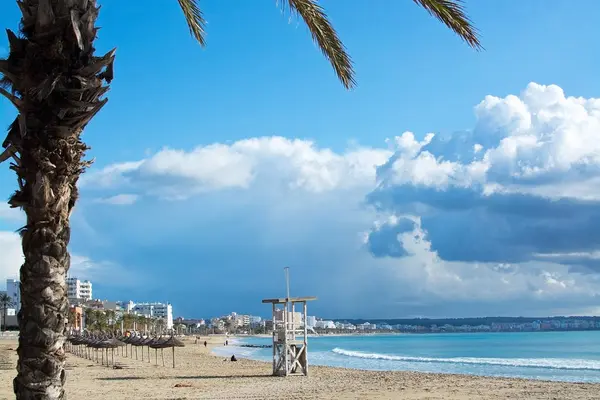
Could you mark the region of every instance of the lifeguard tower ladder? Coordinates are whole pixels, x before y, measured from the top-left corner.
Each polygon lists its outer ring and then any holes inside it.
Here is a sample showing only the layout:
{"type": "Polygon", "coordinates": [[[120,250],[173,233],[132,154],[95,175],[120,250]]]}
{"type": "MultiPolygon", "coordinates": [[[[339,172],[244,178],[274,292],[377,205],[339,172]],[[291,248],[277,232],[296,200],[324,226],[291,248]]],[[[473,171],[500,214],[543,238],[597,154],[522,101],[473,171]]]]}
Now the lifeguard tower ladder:
{"type": "Polygon", "coordinates": [[[290,297],[289,286],[289,268],[285,267],[286,279],[287,297],[283,298],[265,299],[261,303],[272,303],[273,375],[278,376],[301,375],[308,376],[307,337],[307,302],[318,299],[315,297],[290,297]],[[298,303],[302,306],[302,312],[295,312],[295,308],[298,303]],[[277,307],[283,305],[283,309],[277,307]]]}

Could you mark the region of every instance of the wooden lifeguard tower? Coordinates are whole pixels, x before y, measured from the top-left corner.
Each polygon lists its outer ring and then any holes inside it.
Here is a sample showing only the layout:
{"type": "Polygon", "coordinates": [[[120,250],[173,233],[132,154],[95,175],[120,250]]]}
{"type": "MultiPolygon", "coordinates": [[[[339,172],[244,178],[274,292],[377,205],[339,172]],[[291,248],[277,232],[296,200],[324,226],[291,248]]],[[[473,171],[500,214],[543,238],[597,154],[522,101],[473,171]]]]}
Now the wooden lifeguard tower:
{"type": "Polygon", "coordinates": [[[285,267],[286,277],[287,297],[283,298],[265,299],[261,303],[272,303],[273,375],[278,376],[301,375],[308,376],[307,317],[307,302],[318,299],[315,297],[290,297],[289,288],[289,268],[285,267]],[[302,311],[296,313],[295,308],[297,304],[301,305],[302,311]],[[278,306],[283,306],[283,308],[278,308],[278,306]]]}

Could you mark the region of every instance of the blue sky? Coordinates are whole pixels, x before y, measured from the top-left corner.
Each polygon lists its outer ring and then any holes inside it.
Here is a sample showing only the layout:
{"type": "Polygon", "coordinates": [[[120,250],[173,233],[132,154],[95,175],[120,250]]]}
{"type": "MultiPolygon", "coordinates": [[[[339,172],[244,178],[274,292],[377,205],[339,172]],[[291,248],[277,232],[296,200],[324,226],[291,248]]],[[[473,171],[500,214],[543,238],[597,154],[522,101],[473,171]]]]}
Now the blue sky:
{"type": "MultiPolygon", "coordinates": [[[[299,21],[288,17],[272,2],[237,2],[233,8],[222,2],[207,0],[202,3],[208,24],[208,46],[202,50],[189,36],[176,2],[151,1],[143,11],[133,4],[102,1],[98,53],[117,47],[116,77],[109,95],[109,103],[83,133],[96,162],[81,181],[81,200],[73,216],[73,274],[95,281],[95,294],[101,298],[172,301],[177,315],[204,316],[233,311],[267,314],[259,299],[283,294],[283,266],[292,267],[293,294],[319,296],[314,312],[329,317],[383,317],[595,313],[600,284],[597,265],[600,236],[594,222],[600,213],[594,189],[598,181],[600,130],[600,82],[596,77],[600,64],[596,20],[600,7],[596,1],[565,2],[467,2],[468,12],[481,32],[485,52],[476,53],[409,0],[381,1],[373,8],[368,1],[322,2],[355,62],[358,88],[345,91],[299,21]]],[[[0,208],[0,252],[10,255],[0,262],[1,275],[10,276],[17,271],[20,257],[15,230],[22,221],[21,214],[0,208]]],[[[3,6],[0,25],[16,29],[19,12],[15,4],[3,6]]],[[[5,165],[0,168],[0,187],[6,199],[17,183],[5,165]]],[[[8,102],[0,99],[0,125],[8,126],[16,113],[8,102]]],[[[0,53],[7,51],[6,39],[1,39],[0,53]]]]}

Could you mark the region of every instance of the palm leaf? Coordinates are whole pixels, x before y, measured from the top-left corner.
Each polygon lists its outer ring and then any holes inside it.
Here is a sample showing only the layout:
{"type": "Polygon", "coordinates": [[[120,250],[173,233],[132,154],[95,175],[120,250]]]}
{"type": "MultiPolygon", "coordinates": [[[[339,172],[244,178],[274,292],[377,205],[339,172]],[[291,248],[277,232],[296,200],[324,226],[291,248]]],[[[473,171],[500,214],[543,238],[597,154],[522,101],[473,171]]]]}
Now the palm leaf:
{"type": "MultiPolygon", "coordinates": [[[[353,64],[350,57],[347,53],[345,47],[333,27],[323,9],[317,2],[317,0],[287,0],[290,9],[301,17],[307,26],[313,38],[325,56],[330,62],[342,84],[347,88],[351,88],[355,86],[356,82],[354,76],[353,64]]],[[[283,5],[285,0],[282,0],[283,5]]]]}
{"type": "MultiPolygon", "coordinates": [[[[313,38],[325,56],[330,62],[342,84],[347,88],[352,88],[356,85],[352,61],[337,33],[330,22],[323,8],[318,4],[318,0],[281,0],[281,4],[285,7],[286,2],[292,12],[298,14],[306,24],[313,38]]],[[[480,43],[477,30],[473,26],[465,12],[461,0],[412,0],[417,4],[426,9],[430,14],[438,19],[465,41],[472,47],[478,50],[484,49],[480,43]]],[[[199,0],[178,0],[192,36],[203,46],[205,45],[205,30],[206,22],[199,7],[199,0]]]]}
{"type": "Polygon", "coordinates": [[[190,31],[190,34],[201,44],[199,45],[205,46],[205,30],[206,22],[200,9],[198,4],[200,0],[178,0],[180,6],[184,14],[185,19],[190,31]]]}
{"type": "Polygon", "coordinates": [[[483,48],[479,40],[478,33],[476,29],[466,14],[464,9],[462,0],[412,0],[417,4],[426,9],[430,14],[438,19],[454,32],[472,47],[478,50],[482,50],[483,48]]]}

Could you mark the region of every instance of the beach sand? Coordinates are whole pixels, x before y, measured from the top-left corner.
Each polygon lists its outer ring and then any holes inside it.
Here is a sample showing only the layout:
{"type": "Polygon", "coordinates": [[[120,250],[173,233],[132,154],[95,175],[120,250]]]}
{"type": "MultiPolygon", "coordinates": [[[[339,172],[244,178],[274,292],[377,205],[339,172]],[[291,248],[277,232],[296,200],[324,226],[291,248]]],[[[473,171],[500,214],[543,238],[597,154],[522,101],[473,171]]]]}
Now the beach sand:
{"type": "MultiPolygon", "coordinates": [[[[404,372],[376,372],[312,366],[309,377],[271,377],[271,364],[241,359],[237,362],[224,361],[224,357],[211,356],[210,347],[223,345],[224,337],[211,337],[209,348],[203,347],[204,337],[195,345],[193,339],[185,341],[186,347],[176,349],[176,369],[172,368],[171,348],[164,351],[165,367],[162,366],[160,350],[158,354],[159,367],[154,365],[155,357],[151,349],[152,363],[134,359],[121,357],[119,352],[114,361],[124,369],[113,369],[70,354],[67,359],[67,392],[69,400],[157,399],[345,399],[443,399],[447,400],[496,399],[542,399],[547,400],[600,399],[600,384],[576,384],[512,379],[404,372]]],[[[12,380],[16,373],[16,341],[2,340],[0,344],[0,399],[13,399],[12,380]]]]}

